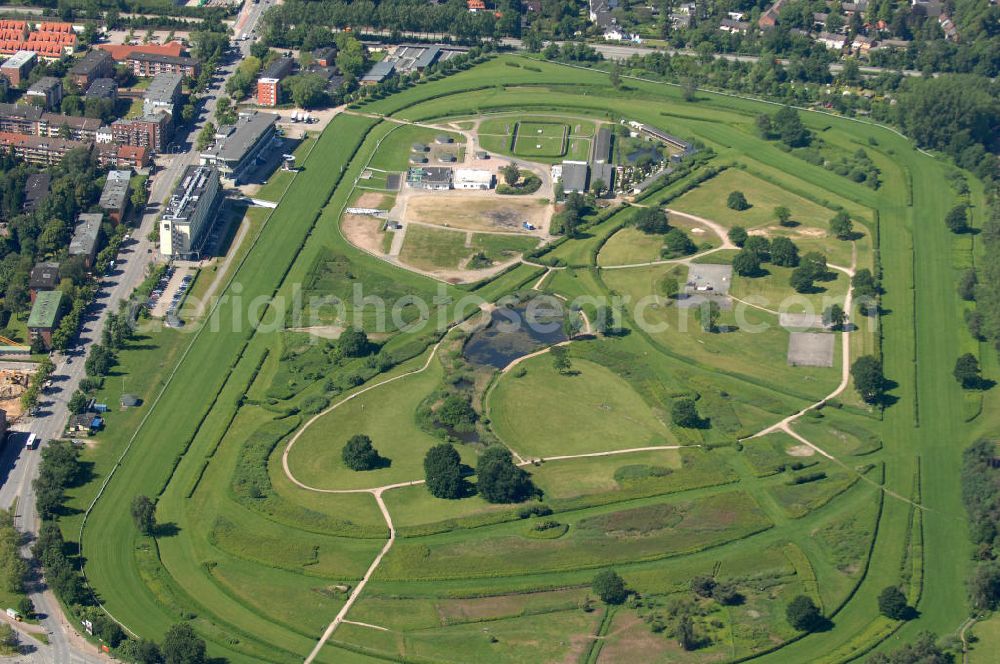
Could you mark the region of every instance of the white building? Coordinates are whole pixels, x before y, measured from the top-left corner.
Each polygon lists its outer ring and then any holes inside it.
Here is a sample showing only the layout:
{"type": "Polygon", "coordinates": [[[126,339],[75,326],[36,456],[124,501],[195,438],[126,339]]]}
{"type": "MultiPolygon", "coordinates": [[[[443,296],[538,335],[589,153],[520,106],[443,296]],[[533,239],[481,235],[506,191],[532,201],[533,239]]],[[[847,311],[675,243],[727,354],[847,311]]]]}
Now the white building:
{"type": "Polygon", "coordinates": [[[182,258],[196,254],[213,222],[212,218],[216,211],[216,203],[220,196],[219,171],[212,166],[187,166],[183,174],[180,182],[168,202],[160,222],[160,250],[163,255],[182,258]]]}
{"type": "Polygon", "coordinates": [[[455,189],[474,190],[488,190],[492,187],[493,181],[493,175],[490,171],[481,169],[456,169],[454,173],[453,185],[455,189]]]}

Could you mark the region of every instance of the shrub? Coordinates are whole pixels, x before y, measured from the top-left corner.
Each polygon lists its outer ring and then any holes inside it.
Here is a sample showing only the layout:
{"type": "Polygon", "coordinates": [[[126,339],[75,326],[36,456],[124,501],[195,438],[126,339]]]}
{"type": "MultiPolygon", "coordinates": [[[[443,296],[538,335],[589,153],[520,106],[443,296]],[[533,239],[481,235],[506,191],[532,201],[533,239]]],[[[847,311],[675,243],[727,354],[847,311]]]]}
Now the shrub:
{"type": "Polygon", "coordinates": [[[696,428],[700,426],[701,420],[694,400],[686,397],[675,400],[671,408],[671,416],[672,420],[676,425],[687,428],[696,428]]]}
{"type": "Polygon", "coordinates": [[[728,195],[727,202],[727,207],[737,211],[741,211],[749,209],[750,205],[745,196],[741,191],[733,191],[728,195]]]}

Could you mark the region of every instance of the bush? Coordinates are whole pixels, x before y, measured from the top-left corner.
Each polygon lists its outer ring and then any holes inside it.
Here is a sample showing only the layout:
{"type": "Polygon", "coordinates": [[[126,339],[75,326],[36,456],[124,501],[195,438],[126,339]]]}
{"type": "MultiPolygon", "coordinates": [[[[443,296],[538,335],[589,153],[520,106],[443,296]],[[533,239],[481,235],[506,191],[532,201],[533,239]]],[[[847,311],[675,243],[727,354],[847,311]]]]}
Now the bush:
{"type": "Polygon", "coordinates": [[[749,236],[745,228],[738,226],[733,226],[728,232],[728,236],[729,240],[738,247],[743,247],[749,236]]]}
{"type": "Polygon", "coordinates": [[[676,425],[687,428],[698,428],[701,424],[701,420],[694,400],[690,398],[681,398],[674,401],[671,408],[671,416],[672,420],[676,425]]]}

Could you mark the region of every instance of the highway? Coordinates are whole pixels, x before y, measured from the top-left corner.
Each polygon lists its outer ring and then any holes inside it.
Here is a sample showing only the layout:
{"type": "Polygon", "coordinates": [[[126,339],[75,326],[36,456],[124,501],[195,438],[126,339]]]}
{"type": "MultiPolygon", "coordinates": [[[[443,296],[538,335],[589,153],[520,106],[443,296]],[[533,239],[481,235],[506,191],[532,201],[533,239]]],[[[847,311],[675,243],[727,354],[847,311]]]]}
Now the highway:
{"type": "MultiPolygon", "coordinates": [[[[251,41],[240,41],[237,51],[228,53],[226,61],[218,67],[209,89],[203,95],[196,124],[183,144],[172,146],[173,153],[157,156],[155,172],[150,180],[149,202],[138,226],[131,234],[132,239],[123,244],[114,269],[102,278],[97,296],[86,312],[76,347],[65,354],[53,353],[52,359],[55,364],[51,387],[41,396],[36,414],[12,426],[13,434],[0,455],[0,508],[7,509],[16,503],[15,522],[26,537],[23,554],[30,559],[30,545],[38,531],[39,521],[35,510],[32,483],[38,472],[41,451],[24,449],[29,432],[37,434],[44,445],[62,436],[69,416],[68,401],[85,375],[84,363],[91,346],[99,341],[109,312],[117,311],[119,304],[128,298],[148,275],[150,266],[159,257],[155,244],[146,238],[155,227],[161,208],[186,167],[197,162],[199,153],[194,147],[195,137],[214,112],[216,101],[223,91],[225,81],[239,62],[248,55],[251,41]]],[[[77,633],[77,626],[68,624],[55,598],[35,574],[29,585],[29,595],[48,635],[49,646],[22,634],[21,641],[26,653],[9,661],[54,664],[93,664],[112,661],[77,633]]],[[[235,21],[234,36],[253,32],[259,19],[274,0],[262,0],[258,5],[248,1],[235,21]]]]}

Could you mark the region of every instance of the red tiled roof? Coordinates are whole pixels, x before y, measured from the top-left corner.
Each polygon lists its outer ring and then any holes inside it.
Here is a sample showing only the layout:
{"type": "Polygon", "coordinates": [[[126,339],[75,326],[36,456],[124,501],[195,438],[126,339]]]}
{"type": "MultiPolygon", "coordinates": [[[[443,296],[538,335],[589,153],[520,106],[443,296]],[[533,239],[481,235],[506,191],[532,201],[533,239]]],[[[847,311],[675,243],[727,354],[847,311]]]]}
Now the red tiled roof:
{"type": "Polygon", "coordinates": [[[134,53],[142,53],[164,55],[179,57],[183,52],[183,47],[179,42],[173,41],[163,45],[155,44],[133,45],[126,44],[112,45],[106,44],[98,45],[98,48],[109,52],[114,60],[119,61],[125,60],[134,53]]]}

